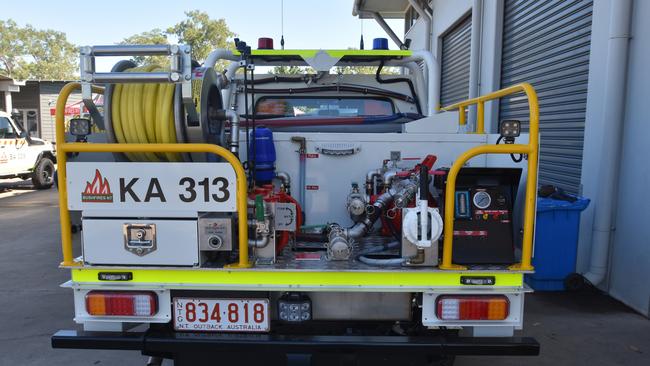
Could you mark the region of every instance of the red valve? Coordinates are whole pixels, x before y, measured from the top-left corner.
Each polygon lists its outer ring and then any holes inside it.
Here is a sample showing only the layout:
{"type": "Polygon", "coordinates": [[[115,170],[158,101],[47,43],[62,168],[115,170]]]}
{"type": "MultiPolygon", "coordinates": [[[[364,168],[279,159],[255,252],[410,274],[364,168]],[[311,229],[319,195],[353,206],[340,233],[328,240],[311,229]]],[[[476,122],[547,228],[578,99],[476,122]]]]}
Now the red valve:
{"type": "Polygon", "coordinates": [[[437,159],[437,156],[433,155],[427,155],[424,159],[421,164],[426,166],[429,169],[427,170],[431,170],[437,159]]]}

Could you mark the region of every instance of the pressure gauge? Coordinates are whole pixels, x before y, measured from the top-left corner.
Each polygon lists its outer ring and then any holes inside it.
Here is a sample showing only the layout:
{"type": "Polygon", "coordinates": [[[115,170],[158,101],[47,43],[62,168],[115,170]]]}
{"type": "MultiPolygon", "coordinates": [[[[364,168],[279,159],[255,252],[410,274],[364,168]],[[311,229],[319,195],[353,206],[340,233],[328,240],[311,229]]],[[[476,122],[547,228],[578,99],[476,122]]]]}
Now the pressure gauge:
{"type": "Polygon", "coordinates": [[[484,209],[488,208],[491,204],[492,199],[491,198],[490,194],[485,191],[478,191],[474,194],[473,199],[473,203],[476,207],[480,209],[484,209]]]}

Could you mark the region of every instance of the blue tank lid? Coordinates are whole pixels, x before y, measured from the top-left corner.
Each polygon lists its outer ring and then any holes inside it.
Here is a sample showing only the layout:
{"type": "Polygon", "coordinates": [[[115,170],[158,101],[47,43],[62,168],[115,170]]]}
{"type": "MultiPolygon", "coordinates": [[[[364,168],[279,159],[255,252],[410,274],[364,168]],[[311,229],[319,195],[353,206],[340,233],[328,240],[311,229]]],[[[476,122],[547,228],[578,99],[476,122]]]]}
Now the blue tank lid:
{"type": "Polygon", "coordinates": [[[265,126],[256,127],[253,136],[253,131],[250,132],[252,144],[250,144],[248,153],[250,158],[249,160],[255,160],[255,180],[259,182],[270,182],[275,176],[275,169],[276,153],[274,144],[272,131],[265,126]]]}

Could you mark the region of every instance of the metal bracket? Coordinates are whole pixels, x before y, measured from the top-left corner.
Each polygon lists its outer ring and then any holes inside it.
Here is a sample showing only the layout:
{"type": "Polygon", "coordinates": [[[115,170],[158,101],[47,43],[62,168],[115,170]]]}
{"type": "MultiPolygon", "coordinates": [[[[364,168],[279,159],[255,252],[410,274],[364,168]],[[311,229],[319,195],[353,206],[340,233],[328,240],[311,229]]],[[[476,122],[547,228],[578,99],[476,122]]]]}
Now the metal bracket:
{"type": "Polygon", "coordinates": [[[80,48],[80,72],[82,99],[85,106],[89,111],[91,116],[96,122],[100,121],[99,128],[104,127],[103,120],[92,98],[92,84],[140,83],[173,83],[181,85],[181,99],[190,120],[198,121],[198,114],[192,98],[192,74],[191,47],[187,45],[101,45],[99,46],[85,46],[80,48]],[[95,58],[107,56],[169,56],[171,60],[170,72],[95,72],[95,58]]]}

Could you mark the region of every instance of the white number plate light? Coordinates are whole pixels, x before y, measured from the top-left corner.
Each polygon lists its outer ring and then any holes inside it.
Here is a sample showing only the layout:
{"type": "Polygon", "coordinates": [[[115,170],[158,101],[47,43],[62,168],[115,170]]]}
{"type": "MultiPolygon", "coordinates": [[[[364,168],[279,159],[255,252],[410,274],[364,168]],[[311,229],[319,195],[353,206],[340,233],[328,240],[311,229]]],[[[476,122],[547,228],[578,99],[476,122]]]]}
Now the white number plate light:
{"type": "Polygon", "coordinates": [[[175,298],[173,302],[174,306],[174,329],[181,331],[233,332],[268,332],[270,328],[269,300],[265,299],[212,299],[190,298],[175,298]]]}

